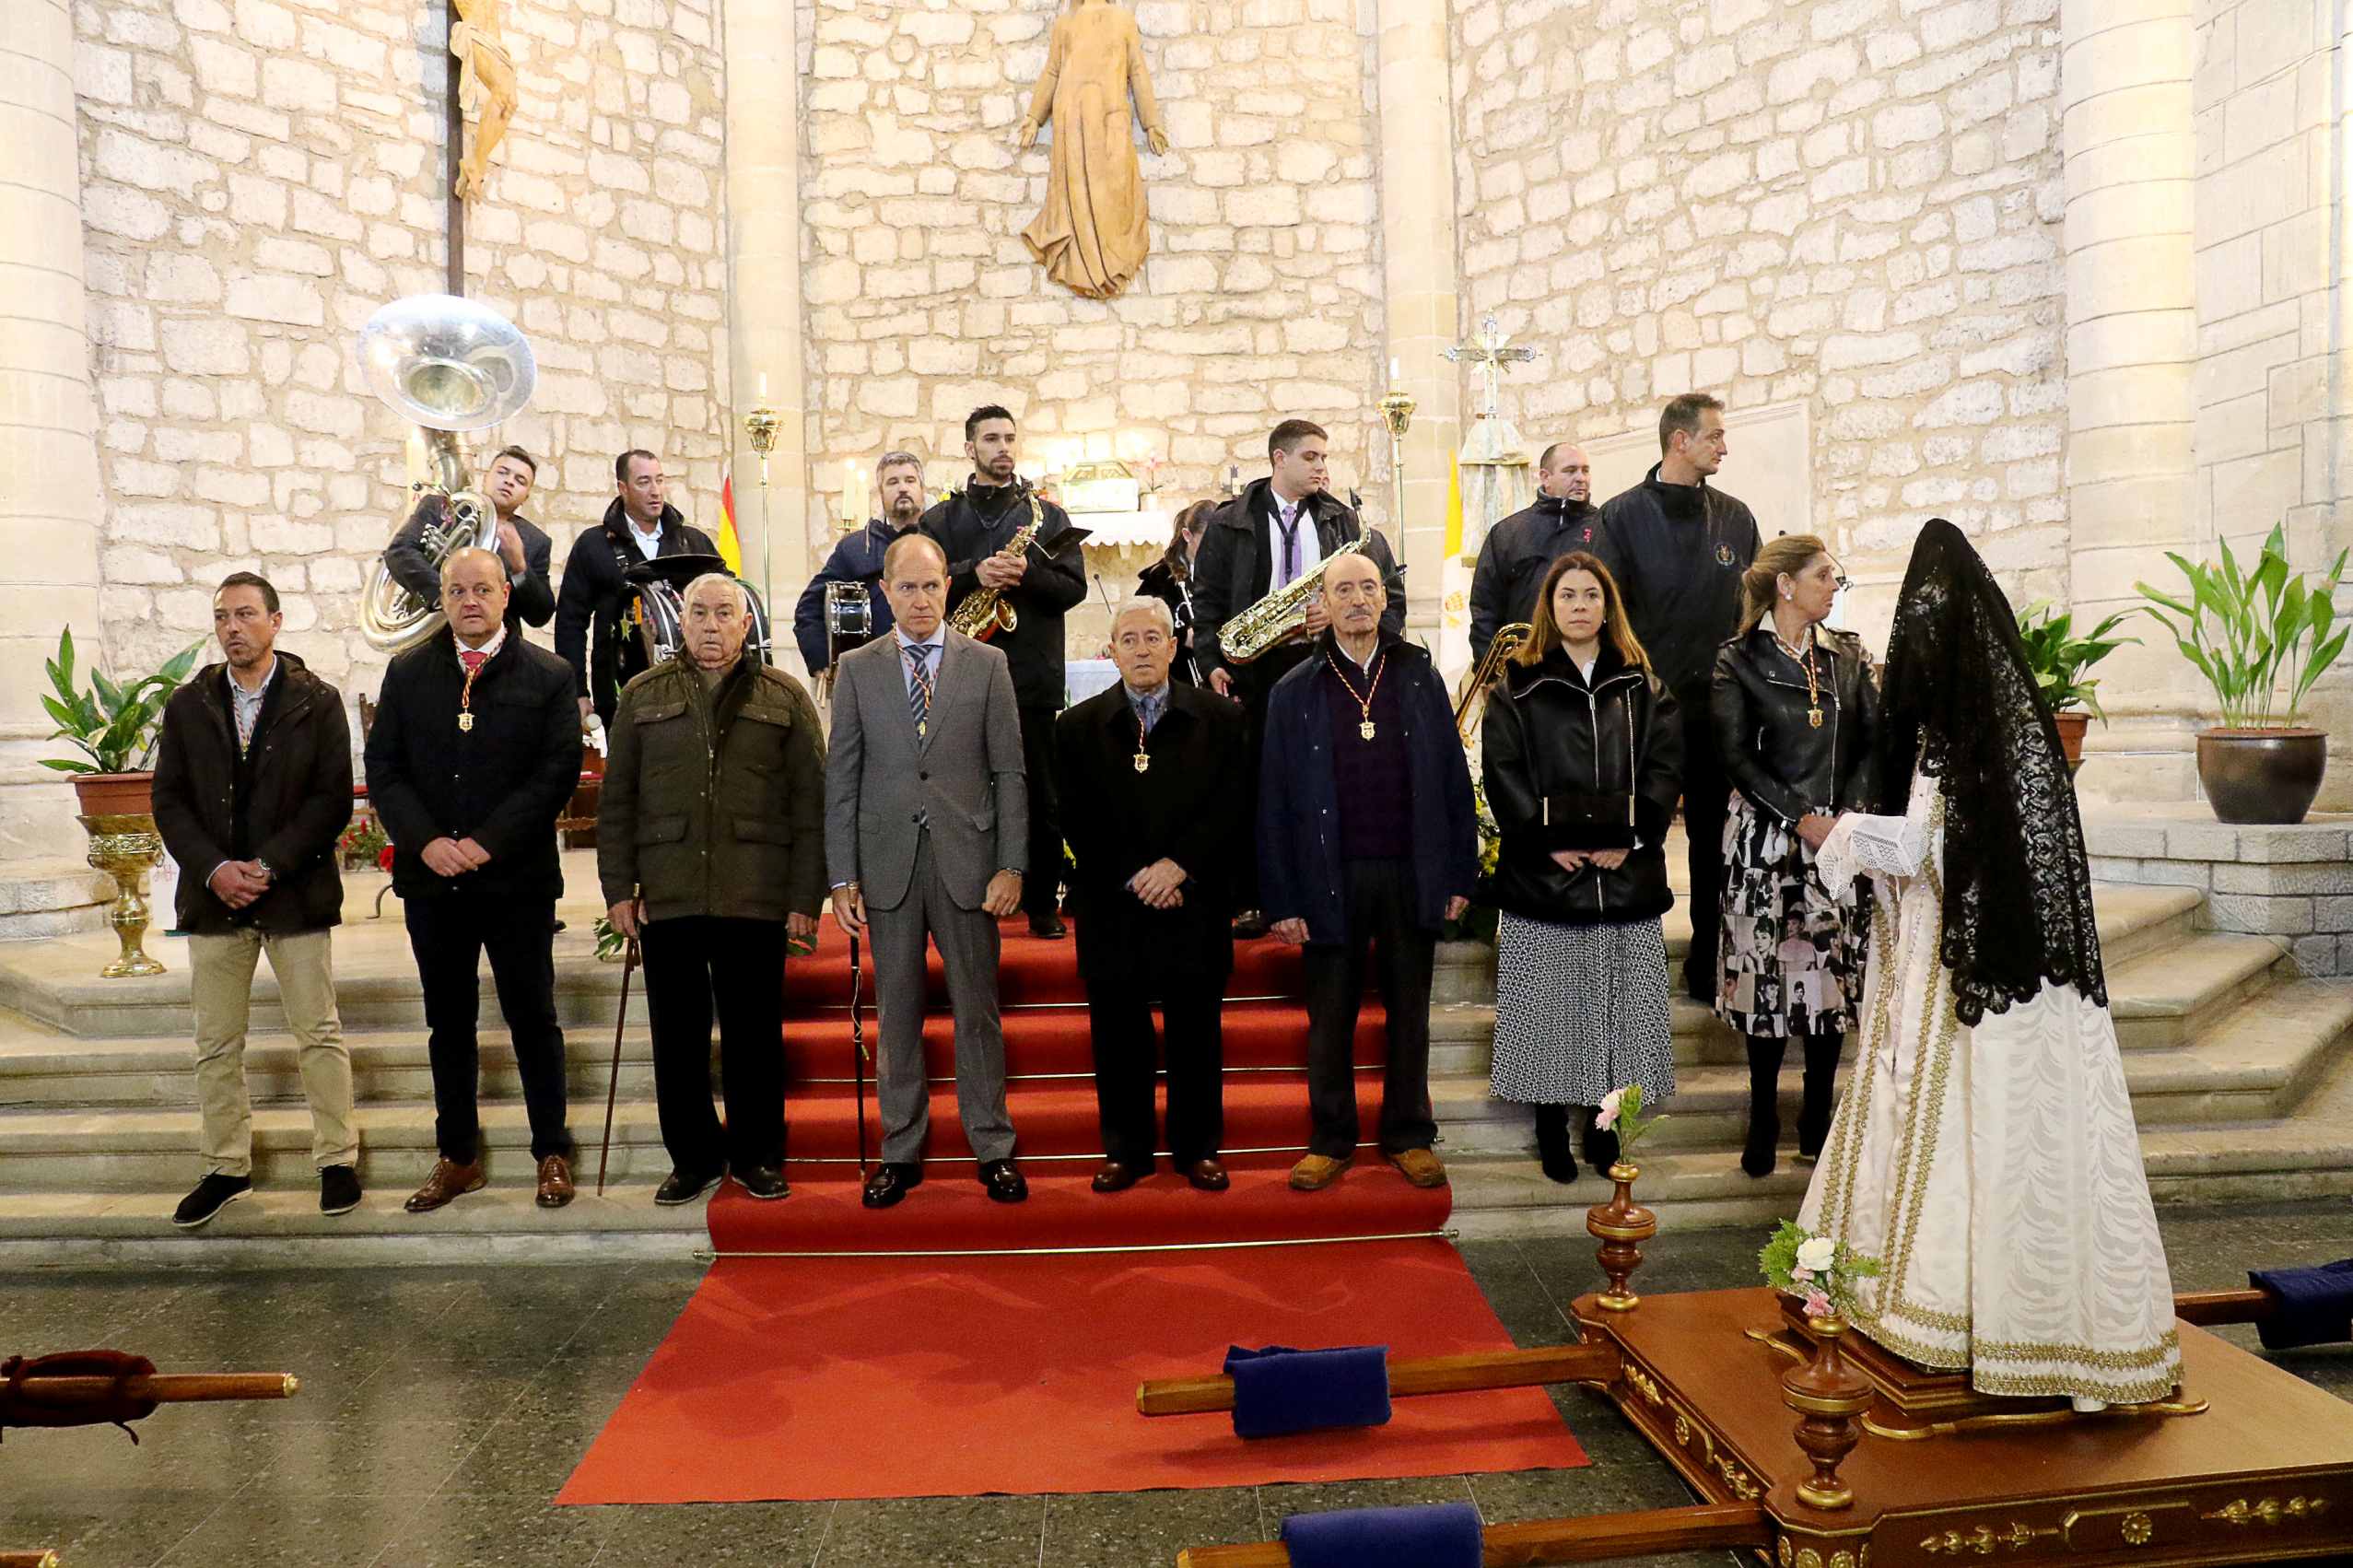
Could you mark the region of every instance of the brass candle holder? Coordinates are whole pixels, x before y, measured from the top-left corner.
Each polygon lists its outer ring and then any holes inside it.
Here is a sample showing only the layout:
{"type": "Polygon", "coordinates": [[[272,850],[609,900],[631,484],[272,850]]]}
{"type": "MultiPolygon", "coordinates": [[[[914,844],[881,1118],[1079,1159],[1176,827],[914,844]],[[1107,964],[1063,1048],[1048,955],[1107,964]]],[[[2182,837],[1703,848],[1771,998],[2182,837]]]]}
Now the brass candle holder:
{"type": "Polygon", "coordinates": [[[762,495],[762,595],[764,603],[773,603],[772,554],[772,530],[767,494],[769,480],[769,457],[775,446],[780,421],[778,413],[763,402],[743,415],[743,422],[749,440],[759,460],[759,480],[762,495]]]}
{"type": "Polygon", "coordinates": [[[78,819],[91,838],[86,862],[113,878],[118,892],[107,918],[120,942],[120,955],[100,972],[106,978],[142,977],[165,973],[166,965],[143,952],[143,938],[151,921],[146,885],[148,873],[159,861],[164,847],[151,813],[81,815],[78,819]]]}
{"type": "Polygon", "coordinates": [[[1378,405],[1390,437],[1392,463],[1392,520],[1402,540],[1405,500],[1404,441],[1416,404],[1415,400],[1399,386],[1394,386],[1379,402],[1378,405]]]}

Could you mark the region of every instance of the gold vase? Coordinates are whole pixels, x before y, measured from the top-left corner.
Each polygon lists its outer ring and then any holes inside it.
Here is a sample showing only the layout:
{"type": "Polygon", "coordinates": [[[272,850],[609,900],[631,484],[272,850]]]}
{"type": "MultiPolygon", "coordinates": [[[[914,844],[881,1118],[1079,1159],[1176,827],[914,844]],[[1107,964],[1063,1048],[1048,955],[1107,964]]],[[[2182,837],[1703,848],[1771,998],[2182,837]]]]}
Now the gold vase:
{"type": "Polygon", "coordinates": [[[107,917],[120,942],[120,955],[100,971],[101,977],[142,977],[164,973],[167,966],[143,952],[143,939],[151,919],[146,890],[148,873],[159,861],[163,847],[152,813],[83,814],[78,819],[91,838],[86,862],[113,878],[118,892],[107,917]]]}

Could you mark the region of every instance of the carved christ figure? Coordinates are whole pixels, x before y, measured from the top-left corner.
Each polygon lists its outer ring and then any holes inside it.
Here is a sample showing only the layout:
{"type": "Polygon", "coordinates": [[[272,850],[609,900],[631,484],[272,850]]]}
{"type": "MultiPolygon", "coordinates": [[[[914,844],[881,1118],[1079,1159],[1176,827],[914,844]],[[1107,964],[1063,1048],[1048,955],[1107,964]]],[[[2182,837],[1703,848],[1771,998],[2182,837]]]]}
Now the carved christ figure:
{"type": "Polygon", "coordinates": [[[1119,294],[1140,269],[1149,248],[1146,198],[1130,128],[1130,95],[1153,154],[1165,153],[1168,146],[1131,14],[1108,0],[1074,0],[1052,29],[1048,58],[1019,134],[1019,146],[1025,150],[1049,119],[1054,127],[1046,205],[1022,236],[1053,279],[1084,297],[1107,298],[1119,294]]]}
{"type": "Polygon", "coordinates": [[[479,113],[473,151],[460,162],[453,190],[460,201],[473,201],[483,193],[490,157],[503,136],[518,105],[518,78],[514,62],[503,40],[499,13],[503,0],[450,0],[452,15],[448,51],[462,63],[461,99],[479,113]]]}

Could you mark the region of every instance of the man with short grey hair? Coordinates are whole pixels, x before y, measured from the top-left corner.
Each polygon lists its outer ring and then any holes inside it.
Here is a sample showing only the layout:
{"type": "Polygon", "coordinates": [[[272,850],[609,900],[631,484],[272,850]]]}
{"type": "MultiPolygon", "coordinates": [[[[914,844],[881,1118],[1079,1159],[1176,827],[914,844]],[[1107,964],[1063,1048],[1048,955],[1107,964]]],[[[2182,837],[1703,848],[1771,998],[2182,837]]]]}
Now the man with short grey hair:
{"type": "Polygon", "coordinates": [[[654,1195],[663,1206],[689,1203],[731,1174],[753,1199],[784,1198],[783,971],[789,947],[813,947],[824,893],[824,754],[814,706],[801,683],[746,651],[751,605],[742,582],[721,572],[696,577],[683,593],[681,653],[632,680],[620,696],[599,809],[598,871],[613,929],[642,944],[661,1131],[673,1168],[654,1195]],[[714,1008],[719,1025],[726,1129],[714,1113],[710,1071],[714,1008]]]}
{"type": "Polygon", "coordinates": [[[1247,770],[1247,725],[1238,703],[1168,677],[1177,647],[1169,608],[1157,598],[1138,597],[1119,606],[1112,620],[1111,647],[1121,682],[1059,715],[1053,734],[1057,782],[1063,798],[1087,804],[1066,819],[1080,967],[1088,998],[1104,1163],[1092,1180],[1097,1193],[1118,1192],[1152,1174],[1155,1162],[1153,1002],[1163,1009],[1167,1069],[1167,1144],[1178,1171],[1197,1189],[1223,1191],[1230,1181],[1218,1157],[1222,1138],[1222,1005],[1232,962],[1230,915],[1237,880],[1247,860],[1250,801],[1235,781],[1247,770]]]}
{"type": "Polygon", "coordinates": [[[794,614],[794,638],[811,675],[824,674],[847,649],[859,644],[830,638],[826,611],[829,585],[863,583],[867,592],[870,637],[879,638],[893,626],[893,612],[882,584],[884,553],[894,539],[916,527],[924,510],[923,461],[913,452],[901,450],[885,452],[876,462],[875,478],[882,515],[869,520],[863,529],[838,541],[823,567],[801,594],[794,614]]]}

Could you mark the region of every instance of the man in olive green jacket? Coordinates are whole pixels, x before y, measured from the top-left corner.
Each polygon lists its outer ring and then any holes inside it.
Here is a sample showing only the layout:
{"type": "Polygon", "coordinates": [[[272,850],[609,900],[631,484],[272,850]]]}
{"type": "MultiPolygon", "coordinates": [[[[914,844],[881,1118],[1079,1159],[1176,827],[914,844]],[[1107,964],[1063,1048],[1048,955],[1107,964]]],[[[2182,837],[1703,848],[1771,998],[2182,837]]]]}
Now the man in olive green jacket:
{"type": "Polygon", "coordinates": [[[815,708],[799,682],[744,650],[749,604],[735,579],[710,573],[689,584],[684,599],[684,653],[631,680],[616,708],[598,820],[599,874],[614,928],[641,942],[661,1135],[674,1168],[654,1196],[658,1204],[683,1204],[709,1192],[729,1171],[754,1199],[786,1197],[781,1036],[786,948],[813,942],[825,890],[824,869],[824,752],[815,708]],[[714,1113],[709,1069],[714,1002],[720,1028],[726,1131],[714,1113]]]}

